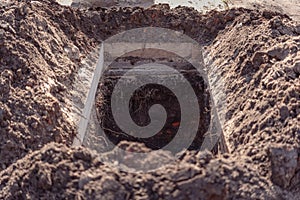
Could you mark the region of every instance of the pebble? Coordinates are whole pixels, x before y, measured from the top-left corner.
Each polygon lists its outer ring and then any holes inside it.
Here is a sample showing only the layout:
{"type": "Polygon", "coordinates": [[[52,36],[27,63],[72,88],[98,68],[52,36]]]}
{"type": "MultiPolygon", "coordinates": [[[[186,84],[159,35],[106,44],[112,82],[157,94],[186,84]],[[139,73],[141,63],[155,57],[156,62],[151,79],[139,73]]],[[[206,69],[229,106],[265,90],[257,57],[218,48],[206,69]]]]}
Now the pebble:
{"type": "Polygon", "coordinates": [[[283,24],[281,20],[277,17],[274,18],[274,19],[270,21],[272,28],[278,28],[282,26],[283,26],[283,24]]]}
{"type": "Polygon", "coordinates": [[[278,47],[274,48],[274,49],[267,52],[267,53],[270,57],[275,58],[278,60],[283,60],[287,57],[289,53],[289,49],[285,49],[280,47],[278,47]]]}
{"type": "Polygon", "coordinates": [[[38,126],[38,122],[33,122],[31,125],[32,128],[36,129],[38,126]]]}
{"type": "Polygon", "coordinates": [[[300,75],[300,62],[296,62],[298,63],[295,63],[293,67],[293,71],[298,75],[300,75]]]}
{"type": "Polygon", "coordinates": [[[280,114],[281,120],[285,120],[288,116],[289,118],[289,110],[287,106],[282,106],[280,109],[280,114]]]}
{"type": "Polygon", "coordinates": [[[286,188],[289,186],[290,182],[294,175],[295,171],[297,167],[297,161],[298,157],[297,150],[290,146],[282,146],[278,147],[274,147],[270,148],[269,152],[269,156],[271,161],[272,177],[272,181],[278,185],[283,187],[286,188]]]}
{"type": "Polygon", "coordinates": [[[79,59],[80,55],[80,51],[78,47],[74,45],[70,46],[64,47],[64,51],[68,54],[68,56],[71,60],[75,60],[79,59]]]}
{"type": "Polygon", "coordinates": [[[19,79],[20,78],[21,78],[23,74],[22,71],[22,69],[20,67],[16,72],[16,73],[19,79]]]}

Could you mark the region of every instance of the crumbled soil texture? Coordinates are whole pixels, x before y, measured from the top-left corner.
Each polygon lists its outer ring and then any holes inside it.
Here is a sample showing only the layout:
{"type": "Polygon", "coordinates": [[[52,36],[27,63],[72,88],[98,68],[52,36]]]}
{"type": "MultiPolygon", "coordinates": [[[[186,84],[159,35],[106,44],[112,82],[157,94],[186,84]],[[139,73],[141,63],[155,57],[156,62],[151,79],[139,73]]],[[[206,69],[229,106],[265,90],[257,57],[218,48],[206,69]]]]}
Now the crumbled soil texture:
{"type": "Polygon", "coordinates": [[[295,24],[288,16],[273,12],[242,9],[234,9],[220,12],[214,11],[202,15],[192,9],[182,7],[171,9],[165,5],[155,6],[146,10],[138,8],[79,10],[61,6],[50,1],[22,1],[10,3],[0,8],[0,55],[1,84],[0,115],[1,131],[0,152],[1,169],[7,168],[0,172],[0,199],[62,199],[66,198],[89,199],[111,198],[170,199],[299,199],[300,177],[300,102],[300,68],[300,26],[295,24]],[[224,130],[224,134],[230,154],[215,155],[203,152],[188,152],[180,163],[167,165],[155,172],[138,174],[119,171],[115,168],[106,166],[85,148],[74,149],[64,145],[70,145],[75,133],[75,126],[67,116],[69,105],[68,91],[75,71],[78,57],[87,55],[90,49],[100,41],[120,31],[143,26],[156,26],[182,31],[205,46],[207,63],[218,67],[226,86],[228,108],[224,130]],[[61,142],[65,144],[45,144],[51,141],[61,142]]]}
{"type": "Polygon", "coordinates": [[[71,86],[74,73],[77,70],[78,62],[92,47],[90,43],[90,39],[77,29],[76,23],[68,18],[75,13],[69,8],[64,8],[54,3],[50,5],[43,2],[36,1],[34,2],[8,2],[8,5],[3,5],[0,9],[0,92],[0,169],[3,169],[20,158],[24,156],[29,152],[40,148],[51,141],[60,142],[70,145],[72,144],[72,140],[76,133],[75,127],[69,116],[68,111],[70,107],[70,103],[66,97],[67,93],[71,86]]]}
{"type": "Polygon", "coordinates": [[[297,0],[284,1],[280,0],[274,0],[270,1],[262,0],[231,0],[231,4],[230,6],[238,7],[242,7],[252,9],[258,8],[261,9],[266,9],[274,11],[279,11],[284,13],[288,13],[291,18],[295,20],[300,21],[300,12],[299,14],[300,8],[299,1],[297,0]]]}
{"type": "MultiPolygon", "coordinates": [[[[190,152],[184,156],[181,162],[167,166],[161,169],[145,174],[121,172],[116,168],[112,168],[104,164],[99,159],[98,155],[92,153],[84,148],[68,148],[62,145],[52,143],[20,160],[1,173],[0,186],[0,197],[8,199],[117,199],[214,199],[237,198],[243,199],[254,198],[274,198],[269,186],[270,182],[261,177],[247,164],[243,162],[243,158],[238,159],[242,162],[236,162],[229,154],[221,158],[214,158],[210,152],[190,152]]],[[[130,147],[134,146],[141,151],[147,151],[146,147],[136,144],[124,144],[122,145],[130,147]]]]}
{"type": "MultiPolygon", "coordinates": [[[[208,131],[210,123],[210,97],[205,82],[197,70],[189,63],[178,57],[165,57],[153,59],[134,57],[126,55],[121,57],[113,62],[103,74],[102,79],[99,83],[96,102],[98,118],[102,128],[110,141],[117,145],[121,141],[125,140],[144,143],[148,147],[155,150],[160,149],[172,141],[176,134],[180,125],[181,117],[181,110],[180,103],[174,93],[165,86],[157,84],[149,84],[145,85],[138,83],[144,79],[138,80],[133,76],[123,76],[127,71],[137,66],[154,63],[166,65],[171,67],[183,75],[185,79],[189,81],[197,97],[199,108],[200,121],[193,121],[196,119],[190,119],[188,126],[198,126],[198,131],[196,136],[189,149],[194,150],[200,149],[204,139],[204,134],[208,131]],[[126,79],[124,84],[130,84],[134,83],[142,86],[133,93],[129,103],[129,111],[133,121],[140,126],[145,126],[152,122],[149,116],[149,109],[155,104],[159,104],[163,106],[167,113],[167,120],[164,126],[158,133],[151,137],[147,138],[139,138],[128,135],[120,129],[114,120],[111,108],[111,99],[115,86],[121,77],[126,79]]],[[[183,82],[178,75],[167,72],[161,71],[158,77],[153,77],[150,82],[155,83],[158,78],[162,80],[169,79],[174,88],[183,82]]],[[[182,90],[179,95],[183,97],[185,102],[190,102],[190,105],[193,105],[189,95],[182,90]]],[[[188,139],[188,132],[184,137],[179,139],[182,142],[188,139]]],[[[145,73],[136,71],[136,76],[145,75],[145,73]]],[[[150,54],[149,50],[143,50],[143,54],[150,54]]],[[[123,96],[124,90],[117,96],[123,96]]]]}

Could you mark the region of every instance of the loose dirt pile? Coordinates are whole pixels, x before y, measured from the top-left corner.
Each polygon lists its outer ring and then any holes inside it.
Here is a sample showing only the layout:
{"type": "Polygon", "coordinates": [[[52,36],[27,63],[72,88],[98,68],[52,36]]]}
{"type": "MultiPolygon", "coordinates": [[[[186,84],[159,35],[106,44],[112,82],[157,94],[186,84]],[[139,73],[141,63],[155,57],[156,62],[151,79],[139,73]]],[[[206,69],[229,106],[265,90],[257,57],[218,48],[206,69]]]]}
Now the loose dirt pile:
{"type": "Polygon", "coordinates": [[[35,2],[8,3],[1,8],[0,13],[0,56],[1,54],[0,65],[1,72],[0,81],[0,91],[1,95],[0,106],[0,158],[1,156],[0,167],[3,169],[29,152],[40,148],[45,144],[53,141],[65,143],[70,145],[75,134],[75,127],[68,114],[70,106],[70,102],[65,98],[67,91],[71,88],[73,74],[77,69],[78,62],[84,54],[88,53],[88,50],[92,48],[90,41],[76,26],[79,22],[72,21],[75,17],[75,13],[69,8],[64,8],[55,3],[51,5],[44,2],[35,1],[35,2]]]}
{"type": "MultiPolygon", "coordinates": [[[[121,172],[100,162],[97,154],[93,154],[86,149],[82,148],[68,148],[62,145],[51,143],[42,149],[31,154],[14,164],[6,170],[1,173],[0,188],[1,188],[0,197],[10,199],[93,199],[155,199],[214,199],[237,198],[243,199],[252,198],[275,198],[270,188],[270,182],[257,174],[248,163],[252,162],[240,157],[238,162],[229,155],[225,155],[221,158],[213,158],[212,154],[208,152],[189,152],[180,163],[169,165],[164,168],[151,173],[141,174],[121,172]]],[[[146,151],[145,147],[136,144],[135,148],[146,151]]]]}
{"type": "MultiPolygon", "coordinates": [[[[299,198],[300,178],[300,80],[300,26],[295,24],[288,16],[268,11],[264,12],[244,9],[234,9],[220,12],[212,11],[204,16],[193,9],[181,7],[172,10],[166,5],[155,6],[151,8],[95,9],[79,10],[60,6],[50,1],[26,1],[9,3],[0,7],[0,73],[1,94],[0,105],[0,163],[3,170],[0,174],[0,199],[55,199],[59,198],[94,199],[106,198],[173,199],[295,199],[299,198]],[[146,26],[156,26],[182,31],[205,46],[205,56],[208,66],[218,66],[218,73],[226,84],[226,90],[228,107],[224,132],[225,137],[230,154],[216,155],[206,152],[187,152],[179,163],[173,163],[153,172],[137,174],[126,172],[104,165],[95,154],[84,148],[71,148],[66,146],[71,144],[76,133],[76,127],[69,117],[71,106],[68,92],[71,88],[72,79],[79,63],[101,40],[123,30],[146,26]]],[[[122,145],[147,151],[145,147],[134,143],[122,145]]]]}

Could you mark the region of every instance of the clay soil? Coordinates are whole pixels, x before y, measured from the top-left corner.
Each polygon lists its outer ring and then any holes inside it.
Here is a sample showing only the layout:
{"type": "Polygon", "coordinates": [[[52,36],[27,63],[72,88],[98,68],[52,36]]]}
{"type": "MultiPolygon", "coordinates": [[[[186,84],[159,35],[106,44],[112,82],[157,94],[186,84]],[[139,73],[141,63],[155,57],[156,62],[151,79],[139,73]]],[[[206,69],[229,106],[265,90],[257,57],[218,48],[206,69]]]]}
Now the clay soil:
{"type": "MultiPolygon", "coordinates": [[[[61,6],[54,1],[2,1],[0,11],[0,134],[0,199],[300,199],[300,80],[300,26],[287,15],[273,11],[253,10],[242,8],[236,8],[224,11],[211,11],[204,15],[191,8],[181,7],[170,9],[168,5],[157,5],[147,9],[137,8],[117,8],[107,9],[101,8],[81,9],[61,6]],[[203,45],[208,64],[218,67],[220,78],[225,82],[228,108],[226,112],[226,119],[223,130],[228,153],[215,155],[206,151],[187,151],[177,163],[172,163],[154,171],[146,173],[134,173],[121,171],[102,162],[104,158],[85,147],[71,147],[76,131],[76,124],[72,121],[70,92],[74,79],[74,75],[80,68],[80,62],[104,39],[123,30],[147,26],[154,26],[167,28],[183,32],[203,45]]],[[[122,141],[119,145],[128,150],[149,151],[143,144],[122,141]]],[[[166,152],[162,152],[159,158],[154,157],[147,159],[158,162],[171,156],[166,152]]],[[[129,163],[136,162],[129,157],[123,156],[129,163]]],[[[119,151],[107,152],[107,157],[119,151]]]]}

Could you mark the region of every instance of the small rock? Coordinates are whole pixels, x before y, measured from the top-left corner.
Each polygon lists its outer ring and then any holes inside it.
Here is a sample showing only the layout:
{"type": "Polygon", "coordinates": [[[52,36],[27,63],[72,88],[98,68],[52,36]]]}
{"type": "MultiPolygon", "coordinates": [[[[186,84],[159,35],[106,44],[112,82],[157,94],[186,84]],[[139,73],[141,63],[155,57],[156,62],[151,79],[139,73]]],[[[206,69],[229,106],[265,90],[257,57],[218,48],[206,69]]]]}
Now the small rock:
{"type": "Polygon", "coordinates": [[[282,106],[280,109],[280,114],[281,120],[283,120],[284,121],[288,116],[289,118],[289,108],[288,110],[287,106],[282,106]]]}
{"type": "Polygon", "coordinates": [[[300,62],[299,62],[295,63],[295,65],[293,67],[293,71],[298,75],[300,75],[300,62]]]}
{"type": "Polygon", "coordinates": [[[271,27],[274,28],[278,28],[282,26],[283,26],[283,24],[280,18],[278,17],[276,17],[270,21],[271,27]]]}
{"type": "Polygon", "coordinates": [[[31,125],[32,128],[36,129],[38,126],[38,122],[33,122],[31,125]]]}
{"type": "Polygon", "coordinates": [[[52,185],[51,173],[48,171],[42,171],[41,173],[41,170],[38,174],[39,178],[38,184],[39,182],[39,187],[46,190],[50,189],[52,185]]]}
{"type": "Polygon", "coordinates": [[[22,69],[20,67],[16,72],[17,77],[20,78],[23,76],[22,69]]]}
{"type": "Polygon", "coordinates": [[[282,47],[278,47],[273,49],[269,51],[268,50],[268,55],[273,58],[276,58],[278,60],[283,60],[288,56],[289,52],[289,50],[288,49],[280,48],[282,47]]]}
{"type": "Polygon", "coordinates": [[[269,61],[268,55],[266,53],[262,52],[257,52],[253,55],[252,60],[252,62],[254,66],[255,67],[259,67],[261,64],[266,63],[269,61]]]}
{"type": "Polygon", "coordinates": [[[274,13],[268,10],[264,10],[262,14],[264,18],[265,17],[267,19],[272,19],[272,18],[274,15],[274,13]]]}
{"type": "Polygon", "coordinates": [[[79,59],[80,55],[80,52],[78,47],[74,45],[70,46],[64,47],[64,51],[68,54],[68,56],[71,60],[75,60],[79,59]]]}
{"type": "Polygon", "coordinates": [[[269,156],[271,161],[271,167],[272,173],[271,178],[274,183],[282,187],[287,188],[290,184],[290,182],[294,175],[297,168],[297,164],[298,154],[297,149],[290,147],[285,146],[281,147],[274,147],[270,148],[269,152],[269,156]]]}
{"type": "Polygon", "coordinates": [[[85,185],[91,181],[92,179],[92,178],[91,174],[86,174],[88,175],[82,174],[80,177],[79,182],[78,180],[78,185],[79,189],[83,189],[85,185]]]}
{"type": "Polygon", "coordinates": [[[295,79],[297,75],[296,74],[292,68],[290,68],[286,67],[284,70],[286,73],[287,77],[292,78],[290,79],[295,79]]]}
{"type": "Polygon", "coordinates": [[[91,154],[89,152],[85,151],[81,150],[83,151],[78,151],[74,153],[74,158],[86,161],[87,162],[91,162],[92,158],[91,154]]]}

